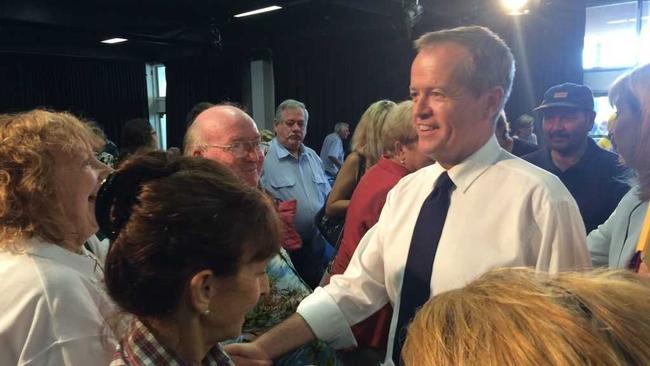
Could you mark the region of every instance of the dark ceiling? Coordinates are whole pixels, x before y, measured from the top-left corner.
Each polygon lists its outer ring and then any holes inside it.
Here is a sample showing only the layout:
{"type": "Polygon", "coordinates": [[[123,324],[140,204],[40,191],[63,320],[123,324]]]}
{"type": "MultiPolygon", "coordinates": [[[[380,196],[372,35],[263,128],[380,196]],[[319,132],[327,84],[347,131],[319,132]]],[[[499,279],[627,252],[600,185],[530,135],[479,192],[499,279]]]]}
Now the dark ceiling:
{"type": "MultiPolygon", "coordinates": [[[[106,58],[143,59],[149,61],[159,61],[195,54],[209,48],[219,49],[230,47],[251,48],[263,46],[272,39],[300,35],[356,34],[371,31],[394,32],[409,32],[407,9],[415,5],[416,0],[282,0],[270,1],[248,0],[0,0],[0,52],[37,53],[106,58]],[[234,14],[270,5],[281,5],[282,10],[241,19],[233,18],[234,14]],[[111,37],[129,38],[129,42],[113,45],[100,44],[100,40],[111,37]]],[[[451,19],[466,16],[493,0],[419,0],[426,16],[451,19]]]]}

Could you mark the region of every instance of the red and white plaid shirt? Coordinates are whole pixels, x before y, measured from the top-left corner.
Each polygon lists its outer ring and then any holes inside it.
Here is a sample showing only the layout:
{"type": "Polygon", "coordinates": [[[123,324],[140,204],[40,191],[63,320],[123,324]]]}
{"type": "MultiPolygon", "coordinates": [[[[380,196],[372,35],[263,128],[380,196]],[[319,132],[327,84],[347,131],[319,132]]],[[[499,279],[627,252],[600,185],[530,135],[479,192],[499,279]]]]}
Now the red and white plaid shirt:
{"type": "MultiPolygon", "coordinates": [[[[145,325],[138,320],[136,318],[131,325],[127,335],[121,340],[119,345],[109,366],[146,366],[150,365],[181,366],[187,366],[188,364],[179,358],[170,350],[158,341],[145,325]]],[[[234,366],[233,362],[218,344],[210,349],[202,361],[202,366],[234,366]]]]}

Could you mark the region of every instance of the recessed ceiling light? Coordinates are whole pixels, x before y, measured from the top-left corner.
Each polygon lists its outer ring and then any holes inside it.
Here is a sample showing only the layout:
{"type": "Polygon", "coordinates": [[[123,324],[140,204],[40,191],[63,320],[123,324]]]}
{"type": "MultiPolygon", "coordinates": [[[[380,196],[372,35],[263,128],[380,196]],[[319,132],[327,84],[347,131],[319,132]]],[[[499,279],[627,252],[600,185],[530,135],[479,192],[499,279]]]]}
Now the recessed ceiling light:
{"type": "Polygon", "coordinates": [[[511,15],[517,15],[528,14],[529,12],[527,8],[528,0],[502,0],[503,6],[507,9],[507,13],[511,15]]]}
{"type": "Polygon", "coordinates": [[[110,39],[102,40],[101,43],[109,44],[113,44],[120,43],[127,41],[129,39],[119,38],[112,38],[110,39]]]}
{"type": "Polygon", "coordinates": [[[282,9],[282,7],[274,5],[267,7],[258,9],[246,12],[234,15],[237,18],[249,16],[258,14],[277,10],[282,9]]]}

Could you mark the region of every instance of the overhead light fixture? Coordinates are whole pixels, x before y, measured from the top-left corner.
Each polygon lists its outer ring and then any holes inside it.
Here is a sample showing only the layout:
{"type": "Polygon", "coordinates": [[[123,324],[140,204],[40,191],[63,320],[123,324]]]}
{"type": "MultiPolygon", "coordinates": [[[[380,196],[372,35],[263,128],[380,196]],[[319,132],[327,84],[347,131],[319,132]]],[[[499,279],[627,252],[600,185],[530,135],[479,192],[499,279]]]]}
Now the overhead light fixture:
{"type": "Polygon", "coordinates": [[[111,39],[102,40],[101,43],[109,44],[113,44],[120,43],[127,41],[129,39],[119,38],[109,38],[111,39]]]}
{"type": "Polygon", "coordinates": [[[528,0],[502,0],[502,5],[506,8],[509,15],[521,15],[530,13],[528,8],[527,10],[528,0]]]}
{"type": "Polygon", "coordinates": [[[258,9],[246,12],[234,15],[235,18],[239,18],[258,14],[277,10],[282,9],[282,7],[275,5],[267,7],[258,9]]]}

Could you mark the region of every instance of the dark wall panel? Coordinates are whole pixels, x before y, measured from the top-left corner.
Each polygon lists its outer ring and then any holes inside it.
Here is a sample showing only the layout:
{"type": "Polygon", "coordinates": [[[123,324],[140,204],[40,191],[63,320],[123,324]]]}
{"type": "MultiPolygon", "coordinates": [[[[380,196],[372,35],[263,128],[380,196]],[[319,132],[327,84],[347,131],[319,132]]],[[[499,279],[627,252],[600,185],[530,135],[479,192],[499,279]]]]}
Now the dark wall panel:
{"type": "Polygon", "coordinates": [[[177,59],[166,62],[167,92],[166,101],[168,146],[181,147],[186,127],[186,115],[195,104],[201,102],[210,102],[215,103],[225,101],[242,104],[242,88],[244,68],[248,60],[237,51],[233,51],[197,57],[177,59]]]}
{"type": "Polygon", "coordinates": [[[0,112],[14,112],[32,109],[38,107],[44,107],[56,110],[67,110],[81,117],[94,120],[103,126],[109,138],[118,143],[122,124],[128,119],[138,117],[146,118],[148,115],[145,71],[144,62],[105,60],[24,54],[0,54],[0,112]]]}
{"type": "Polygon", "coordinates": [[[306,144],[318,151],[325,136],[330,133],[337,122],[349,122],[353,128],[369,104],[381,99],[402,100],[408,98],[409,72],[411,60],[414,54],[410,42],[407,37],[388,36],[383,34],[367,34],[365,39],[336,37],[321,37],[305,40],[301,43],[289,41],[274,47],[273,58],[275,78],[276,104],[287,98],[297,99],[305,103],[310,114],[306,144]]]}

